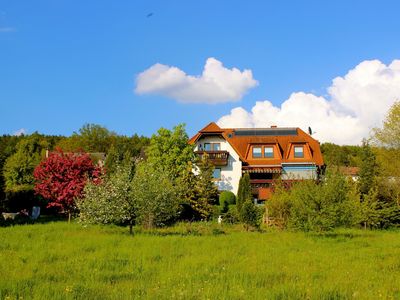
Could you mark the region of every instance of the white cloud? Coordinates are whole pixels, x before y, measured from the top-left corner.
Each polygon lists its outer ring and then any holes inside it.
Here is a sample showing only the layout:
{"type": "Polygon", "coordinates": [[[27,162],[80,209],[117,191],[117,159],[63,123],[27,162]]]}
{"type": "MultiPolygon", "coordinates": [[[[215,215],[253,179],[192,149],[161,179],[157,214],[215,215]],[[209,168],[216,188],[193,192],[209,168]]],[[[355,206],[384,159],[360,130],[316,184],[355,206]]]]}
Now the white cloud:
{"type": "Polygon", "coordinates": [[[18,130],[13,133],[14,136],[17,136],[26,135],[27,132],[26,129],[22,128],[18,130]]]}
{"type": "Polygon", "coordinates": [[[256,86],[258,83],[253,77],[251,69],[242,71],[236,68],[229,69],[224,67],[222,63],[214,58],[208,58],[204,67],[203,73],[199,76],[188,75],[183,71],[178,68],[160,64],[155,64],[137,76],[135,92],[138,94],[155,94],[171,98],[183,103],[205,103],[212,104],[236,101],[240,100],[248,90],[256,86]]]}
{"type": "Polygon", "coordinates": [[[368,138],[370,131],[373,127],[380,126],[389,108],[396,100],[400,100],[400,60],[394,60],[390,65],[386,65],[376,59],[371,61],[364,61],[351,70],[343,77],[336,77],[329,88],[327,97],[317,96],[310,93],[298,92],[294,93],[278,107],[274,106],[270,101],[257,101],[255,105],[250,112],[240,107],[232,109],[229,115],[221,117],[217,123],[222,127],[267,127],[271,125],[297,127],[307,130],[308,125],[317,133],[313,136],[323,142],[333,142],[339,144],[359,144],[363,138],[368,138]]]}

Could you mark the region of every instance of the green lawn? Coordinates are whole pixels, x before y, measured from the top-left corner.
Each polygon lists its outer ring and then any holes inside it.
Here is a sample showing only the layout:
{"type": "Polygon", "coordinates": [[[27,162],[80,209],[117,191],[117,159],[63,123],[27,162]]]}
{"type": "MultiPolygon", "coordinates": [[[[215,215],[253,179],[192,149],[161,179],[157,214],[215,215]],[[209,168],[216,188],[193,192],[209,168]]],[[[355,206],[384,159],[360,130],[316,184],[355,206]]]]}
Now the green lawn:
{"type": "Polygon", "coordinates": [[[221,228],[227,234],[222,234],[217,225],[194,225],[191,234],[180,234],[188,231],[188,225],[152,233],[140,233],[134,236],[128,236],[126,228],[110,227],[84,227],[78,224],[56,223],[28,225],[0,228],[0,299],[130,299],[134,298],[165,299],[367,299],[400,299],[400,231],[340,231],[324,235],[283,232],[239,232],[231,228],[221,228]]]}

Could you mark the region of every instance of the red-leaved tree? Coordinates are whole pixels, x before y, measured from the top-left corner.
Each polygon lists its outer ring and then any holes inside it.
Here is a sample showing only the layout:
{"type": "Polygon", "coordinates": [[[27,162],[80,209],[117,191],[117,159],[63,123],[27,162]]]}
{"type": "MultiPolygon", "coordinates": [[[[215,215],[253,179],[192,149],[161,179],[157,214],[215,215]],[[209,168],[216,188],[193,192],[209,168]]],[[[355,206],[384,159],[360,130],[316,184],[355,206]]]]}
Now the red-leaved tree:
{"type": "Polygon", "coordinates": [[[94,165],[89,155],[83,152],[77,153],[64,153],[60,148],[51,153],[46,160],[42,161],[34,170],[34,176],[36,181],[35,186],[35,192],[49,201],[48,207],[57,207],[63,212],[67,212],[70,220],[72,210],[75,206],[75,199],[81,197],[85,185],[88,180],[99,181],[102,173],[102,169],[94,165]]]}

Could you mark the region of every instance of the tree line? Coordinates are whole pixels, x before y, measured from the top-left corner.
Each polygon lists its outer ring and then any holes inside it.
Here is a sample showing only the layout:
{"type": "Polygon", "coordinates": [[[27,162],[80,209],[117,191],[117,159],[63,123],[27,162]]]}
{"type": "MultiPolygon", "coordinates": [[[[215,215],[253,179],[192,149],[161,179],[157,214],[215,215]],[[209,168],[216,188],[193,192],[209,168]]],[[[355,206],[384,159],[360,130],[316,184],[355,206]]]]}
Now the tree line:
{"type": "MultiPolygon", "coordinates": [[[[87,124],[68,137],[63,136],[45,135],[36,132],[29,135],[14,136],[6,135],[0,136],[0,211],[18,211],[22,209],[30,208],[34,205],[40,205],[46,207],[46,201],[35,193],[34,188],[35,183],[34,170],[46,157],[46,153],[50,153],[56,149],[60,149],[66,153],[81,152],[96,154],[97,153],[111,154],[113,161],[117,160],[121,160],[124,155],[139,156],[142,150],[149,142],[149,138],[135,134],[131,136],[118,135],[104,127],[94,124],[87,124]]],[[[104,162],[112,167],[109,161],[104,162]]]]}
{"type": "Polygon", "coordinates": [[[366,228],[385,228],[400,225],[400,176],[399,172],[400,144],[400,104],[396,102],[388,114],[382,128],[375,129],[369,139],[364,141],[362,146],[339,146],[331,144],[321,145],[325,160],[328,166],[326,175],[319,181],[303,181],[296,183],[289,189],[283,183],[276,186],[274,194],[263,209],[254,204],[248,174],[241,178],[237,196],[228,191],[218,192],[212,178],[213,168],[206,155],[200,159],[194,154],[193,146],[188,144],[188,136],[183,125],[179,125],[170,130],[162,128],[150,138],[134,135],[130,137],[118,135],[99,125],[91,124],[84,125],[78,132],[69,137],[43,135],[36,133],[26,136],[4,136],[0,138],[1,196],[1,210],[13,211],[38,205],[46,208],[48,212],[78,215],[82,223],[93,223],[129,225],[131,232],[135,223],[147,228],[169,225],[179,220],[206,220],[222,214],[225,222],[242,222],[247,229],[259,227],[263,213],[279,227],[303,230],[325,230],[345,226],[362,226],[366,228]],[[355,182],[341,174],[339,166],[359,166],[359,179],[355,182]],[[103,153],[107,156],[101,165],[97,164],[97,153],[103,153]]]}

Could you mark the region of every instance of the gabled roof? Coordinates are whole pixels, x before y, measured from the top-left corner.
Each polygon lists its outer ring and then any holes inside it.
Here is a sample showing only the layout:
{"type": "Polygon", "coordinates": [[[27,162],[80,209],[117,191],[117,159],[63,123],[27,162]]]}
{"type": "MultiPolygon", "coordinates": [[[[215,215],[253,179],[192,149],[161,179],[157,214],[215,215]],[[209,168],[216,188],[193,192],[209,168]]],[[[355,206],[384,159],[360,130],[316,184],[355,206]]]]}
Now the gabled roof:
{"type": "Polygon", "coordinates": [[[300,163],[302,162],[309,163],[310,159],[303,158],[289,159],[288,155],[291,145],[298,143],[306,144],[309,148],[312,156],[311,162],[321,166],[324,164],[319,144],[319,142],[299,128],[227,128],[221,129],[216,123],[212,122],[198,132],[195,136],[190,139],[189,143],[193,144],[203,136],[216,135],[222,136],[232,147],[237,153],[242,161],[246,165],[280,165],[283,163],[289,163],[293,162],[300,163]],[[252,159],[246,157],[252,157],[247,154],[250,149],[251,145],[258,145],[256,144],[267,145],[265,144],[276,145],[280,152],[281,159],[252,159]]]}
{"type": "Polygon", "coordinates": [[[221,133],[225,131],[219,127],[215,122],[212,122],[210,123],[198,132],[205,133],[213,132],[217,132],[221,133]]]}
{"type": "Polygon", "coordinates": [[[221,136],[224,132],[224,130],[219,127],[215,122],[212,122],[210,123],[202,129],[194,136],[189,140],[189,143],[193,144],[194,143],[203,135],[216,134],[220,134],[221,136]]]}

